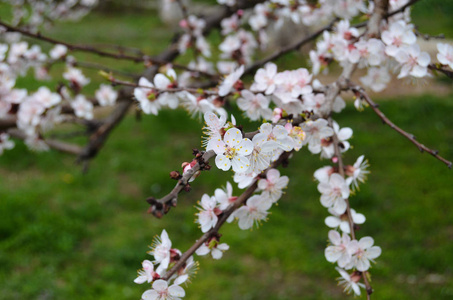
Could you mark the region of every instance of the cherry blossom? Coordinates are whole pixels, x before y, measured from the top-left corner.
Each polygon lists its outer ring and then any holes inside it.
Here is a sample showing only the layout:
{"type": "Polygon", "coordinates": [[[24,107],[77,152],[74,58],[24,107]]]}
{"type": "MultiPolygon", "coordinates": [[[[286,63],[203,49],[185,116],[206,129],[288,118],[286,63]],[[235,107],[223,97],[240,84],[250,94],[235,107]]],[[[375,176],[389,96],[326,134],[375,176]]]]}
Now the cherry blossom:
{"type": "Polygon", "coordinates": [[[330,176],[329,182],[321,182],[318,186],[318,190],[321,194],[321,204],[325,207],[329,208],[332,207],[335,213],[339,214],[343,214],[346,209],[346,204],[345,199],[348,199],[350,193],[349,186],[343,177],[339,173],[335,173],[330,176]]]}
{"type": "Polygon", "coordinates": [[[95,93],[96,98],[101,106],[110,106],[114,105],[117,99],[118,95],[118,93],[109,85],[101,84],[100,87],[95,93]]]}
{"type": "Polygon", "coordinates": [[[69,67],[65,73],[63,73],[63,78],[64,78],[69,81],[74,85],[79,88],[80,88],[88,84],[91,80],[86,77],[85,77],[80,69],[69,67]]]}
{"type": "Polygon", "coordinates": [[[142,265],[143,269],[138,271],[138,276],[134,281],[135,283],[140,284],[147,282],[149,283],[156,279],[160,278],[160,275],[155,272],[154,271],[154,266],[152,262],[148,260],[143,260],[142,265]]]}
{"type": "Polygon", "coordinates": [[[167,269],[170,262],[170,258],[171,254],[170,252],[172,244],[172,243],[165,229],[162,232],[160,237],[156,237],[151,248],[152,250],[148,252],[150,255],[154,256],[155,260],[154,262],[160,265],[158,270],[167,269]]]}
{"type": "Polygon", "coordinates": [[[201,207],[197,208],[201,211],[198,214],[198,218],[197,222],[200,224],[202,232],[206,232],[215,227],[218,221],[217,214],[221,212],[217,207],[217,201],[215,197],[211,197],[206,194],[204,194],[201,199],[200,205],[201,207]]]}
{"type": "Polygon", "coordinates": [[[416,36],[413,31],[413,26],[408,24],[404,20],[400,20],[392,23],[391,24],[388,30],[382,32],[382,41],[387,45],[385,49],[385,53],[390,56],[394,57],[402,47],[414,44],[416,41],[416,36]]]}
{"type": "Polygon", "coordinates": [[[280,198],[282,194],[282,190],[286,188],[290,179],[286,176],[280,176],[280,172],[276,169],[269,169],[266,174],[266,179],[258,179],[258,189],[263,191],[262,196],[270,199],[273,203],[277,202],[280,198]]]}
{"type": "Polygon", "coordinates": [[[273,63],[267,63],[264,67],[259,69],[256,73],[254,78],[254,82],[251,87],[251,90],[257,92],[263,92],[267,95],[270,95],[274,93],[276,86],[274,79],[277,73],[277,66],[273,63]]]}
{"type": "Polygon", "coordinates": [[[430,57],[428,53],[420,51],[420,47],[416,44],[409,46],[402,49],[396,54],[395,59],[402,65],[400,73],[397,78],[401,78],[411,76],[420,78],[427,75],[427,67],[430,62],[430,57]]]}
{"type": "Polygon", "coordinates": [[[368,68],[368,72],[366,76],[361,77],[360,80],[361,81],[363,85],[368,87],[375,92],[380,92],[386,88],[391,79],[391,77],[386,67],[370,67],[372,68],[368,68]]]}
{"type": "Polygon", "coordinates": [[[80,118],[83,118],[89,120],[93,119],[93,104],[84,97],[86,96],[81,95],[77,95],[74,100],[74,101],[71,102],[71,106],[74,110],[76,116],[80,118]]]}
{"type": "Polygon", "coordinates": [[[237,100],[237,103],[240,109],[243,110],[250,119],[250,120],[255,121],[261,118],[268,119],[272,118],[272,112],[269,108],[270,99],[262,94],[255,94],[247,90],[242,90],[241,93],[242,97],[237,100]]]}
{"type": "Polygon", "coordinates": [[[233,72],[227,76],[225,78],[222,83],[219,87],[219,96],[223,97],[229,94],[235,83],[239,80],[242,75],[244,71],[244,66],[242,65],[233,72]]]}
{"type": "Polygon", "coordinates": [[[219,244],[217,240],[214,239],[212,240],[202,244],[196,251],[196,255],[202,256],[206,255],[210,253],[213,259],[219,259],[223,256],[223,252],[227,251],[229,249],[229,245],[225,243],[219,244]]]}
{"type": "Polygon", "coordinates": [[[65,45],[57,44],[50,50],[49,55],[52,59],[56,60],[61,58],[65,56],[66,55],[68,50],[66,46],[65,45]]]}
{"type": "Polygon", "coordinates": [[[288,132],[288,136],[292,138],[294,143],[294,149],[295,151],[299,151],[303,145],[303,142],[306,136],[305,132],[298,126],[294,126],[290,123],[285,124],[285,128],[288,132]]]}
{"type": "Polygon", "coordinates": [[[9,139],[9,135],[6,133],[0,133],[0,155],[2,155],[5,149],[6,150],[14,149],[15,143],[9,139]]]}
{"type": "Polygon", "coordinates": [[[437,58],[441,64],[449,66],[452,70],[453,68],[453,47],[450,45],[442,43],[438,43],[437,46],[438,51],[437,58]]]}
{"type": "Polygon", "coordinates": [[[349,274],[344,270],[336,266],[336,270],[340,273],[341,277],[339,279],[338,277],[339,283],[340,285],[344,287],[344,292],[348,293],[348,294],[352,291],[353,291],[355,295],[360,296],[361,294],[360,288],[365,288],[364,284],[359,282],[361,279],[361,275],[356,272],[352,273],[351,275],[349,274]]]}
{"type": "Polygon", "coordinates": [[[374,262],[374,259],[380,256],[381,252],[381,248],[378,246],[373,246],[374,242],[373,238],[369,237],[362,237],[358,242],[358,248],[352,257],[352,261],[351,262],[354,267],[359,271],[363,272],[368,270],[370,266],[370,261],[374,262]]]}
{"type": "Polygon", "coordinates": [[[226,188],[225,190],[221,189],[216,189],[215,192],[215,198],[219,204],[218,208],[223,211],[223,210],[227,209],[230,205],[236,201],[237,197],[233,197],[233,190],[232,186],[230,182],[226,182],[226,188]]]}
{"type": "Polygon", "coordinates": [[[156,94],[156,90],[153,84],[144,77],[139,78],[139,87],[134,89],[134,96],[139,103],[142,110],[145,114],[150,114],[157,115],[161,107],[161,101],[157,98],[156,94]]]}
{"type": "Polygon", "coordinates": [[[292,138],[288,136],[288,131],[283,126],[279,125],[274,126],[274,127],[269,123],[265,123],[261,125],[259,129],[261,134],[264,134],[266,139],[269,141],[273,141],[277,143],[279,148],[285,151],[291,151],[294,147],[294,142],[292,138]]]}
{"type": "Polygon", "coordinates": [[[327,120],[323,119],[318,119],[315,121],[307,121],[302,124],[301,129],[306,133],[306,137],[304,141],[304,145],[308,143],[308,150],[314,154],[320,153],[322,149],[321,146],[321,140],[333,136],[334,132],[332,128],[328,126],[327,120]]]}
{"type": "Polygon", "coordinates": [[[145,291],[142,295],[142,300],[179,300],[185,296],[185,292],[183,288],[178,285],[172,284],[174,285],[169,286],[167,281],[159,279],[159,280],[154,281],[152,285],[152,289],[145,291]]]}
{"type": "MultiPolygon", "coordinates": [[[[341,231],[345,233],[350,234],[350,231],[349,218],[347,214],[338,214],[331,208],[327,209],[332,216],[329,216],[325,219],[325,223],[328,227],[336,229],[336,228],[340,228],[341,231]]],[[[354,224],[362,224],[364,223],[366,219],[364,215],[356,212],[355,210],[351,208],[350,211],[352,219],[354,224]]]]}
{"type": "Polygon", "coordinates": [[[253,149],[253,143],[247,138],[243,139],[242,133],[236,128],[230,128],[225,134],[223,141],[219,138],[213,142],[212,146],[217,155],[215,161],[217,167],[222,170],[227,171],[232,167],[234,172],[245,172],[249,166],[249,160],[246,156],[252,153],[253,149]]]}
{"type": "Polygon", "coordinates": [[[261,221],[265,220],[268,214],[268,211],[272,205],[271,200],[267,198],[260,195],[254,195],[247,200],[246,204],[238,209],[235,214],[235,217],[239,219],[238,224],[240,229],[244,230],[252,228],[254,224],[259,225],[261,221]]]}
{"type": "Polygon", "coordinates": [[[369,167],[368,160],[364,160],[364,155],[361,155],[357,160],[352,166],[350,165],[346,166],[346,168],[345,172],[352,182],[351,184],[353,190],[358,189],[358,186],[359,182],[364,183],[366,179],[368,174],[371,173],[366,169],[369,167]]]}
{"type": "Polygon", "coordinates": [[[339,267],[343,268],[347,266],[350,262],[353,254],[357,249],[357,241],[351,241],[351,239],[347,233],[343,233],[342,237],[338,232],[334,230],[330,230],[328,235],[330,241],[332,245],[327,247],[325,250],[325,256],[328,261],[333,263],[337,262],[339,267]]]}

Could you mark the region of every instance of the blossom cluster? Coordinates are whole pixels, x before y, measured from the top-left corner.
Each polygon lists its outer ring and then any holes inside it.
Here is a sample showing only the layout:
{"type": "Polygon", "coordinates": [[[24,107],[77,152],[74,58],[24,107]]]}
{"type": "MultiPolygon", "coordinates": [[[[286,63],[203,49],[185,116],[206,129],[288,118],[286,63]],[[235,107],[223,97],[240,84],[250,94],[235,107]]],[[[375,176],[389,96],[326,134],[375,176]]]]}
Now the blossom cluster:
{"type": "Polygon", "coordinates": [[[167,271],[173,267],[181,258],[181,251],[172,247],[172,243],[167,233],[164,229],[160,236],[155,237],[154,242],[150,248],[152,249],[147,253],[154,257],[154,261],[146,260],[142,261],[142,268],[138,272],[138,277],[133,281],[138,284],[148,283],[152,283],[151,288],[144,292],[142,296],[142,300],[161,300],[170,299],[177,300],[185,296],[185,291],[180,285],[189,281],[194,275],[198,268],[198,263],[194,261],[192,256],[186,260],[182,267],[169,278],[165,280],[167,271]]]}
{"type": "Polygon", "coordinates": [[[7,35],[8,43],[0,44],[0,118],[16,118],[17,127],[26,135],[25,141],[30,148],[36,150],[47,150],[48,148],[41,136],[55,125],[65,121],[69,116],[62,111],[67,111],[66,107],[70,107],[76,117],[89,120],[93,119],[93,102],[103,106],[111,106],[115,104],[118,93],[109,85],[102,84],[95,94],[95,100],[91,100],[81,93],[83,87],[90,83],[90,79],[85,76],[81,70],[73,66],[75,62],[74,58],[67,54],[67,47],[63,45],[57,45],[46,54],[38,45],[29,46],[27,42],[18,40],[16,36],[12,38],[7,35]],[[19,77],[25,76],[30,68],[34,68],[37,80],[49,80],[48,65],[60,60],[66,62],[66,69],[62,76],[66,81],[53,92],[48,86],[41,86],[35,91],[29,91],[23,88],[16,88],[16,82],[19,77]]]}

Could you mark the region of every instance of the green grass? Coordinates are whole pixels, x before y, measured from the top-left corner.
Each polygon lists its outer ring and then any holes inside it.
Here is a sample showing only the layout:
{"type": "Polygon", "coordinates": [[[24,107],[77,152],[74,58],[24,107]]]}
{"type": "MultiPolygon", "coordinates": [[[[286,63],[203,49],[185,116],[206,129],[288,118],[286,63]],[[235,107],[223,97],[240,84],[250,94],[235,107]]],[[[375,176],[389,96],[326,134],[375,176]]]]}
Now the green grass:
{"type": "MultiPolygon", "coordinates": [[[[182,111],[162,111],[158,117],[144,116],[140,123],[131,116],[127,117],[113,133],[98,157],[91,162],[88,174],[83,174],[73,157],[55,152],[41,153],[29,152],[21,142],[17,142],[16,148],[0,157],[0,265],[1,299],[138,299],[146,287],[134,284],[133,280],[142,260],[152,258],[145,253],[154,236],[166,228],[174,246],[184,251],[202,234],[193,222],[196,202],[204,192],[211,194],[228,180],[232,181],[231,174],[214,169],[199,177],[193,184],[193,192],[181,194],[178,207],[160,221],[145,213],[148,207],[144,199],[149,196],[159,197],[170,191],[175,182],[169,179],[168,172],[180,169],[181,162],[192,160],[191,149],[200,146],[201,126],[182,111]]],[[[353,148],[346,155],[346,163],[351,163],[364,153],[372,165],[369,180],[351,200],[352,206],[368,218],[357,236],[372,236],[384,252],[371,270],[376,299],[451,299],[453,295],[453,205],[452,172],[427,154],[420,154],[412,144],[380,122],[370,109],[358,114],[349,102],[347,110],[335,119],[342,125],[354,129],[353,148]]],[[[273,208],[268,222],[254,231],[240,231],[235,223],[222,227],[223,241],[232,246],[220,262],[201,257],[199,274],[186,289],[188,299],[352,299],[342,294],[334,279],[339,275],[324,257],[328,228],[323,224],[328,212],[319,204],[319,194],[312,176],[314,170],[329,163],[303,149],[291,159],[289,168],[280,171],[290,177],[290,184],[279,205],[273,208]]],[[[88,16],[79,24],[65,23],[49,31],[49,35],[76,43],[121,44],[139,47],[149,54],[157,54],[170,42],[171,34],[157,19],[145,13],[123,14],[116,12],[105,14],[97,12],[88,16]]],[[[442,98],[427,95],[415,98],[393,99],[381,102],[381,109],[398,125],[417,136],[419,141],[438,150],[445,158],[453,159],[453,96],[442,98]]],[[[414,11],[414,19],[421,20],[421,32],[436,33],[451,30],[451,20],[421,1],[414,11]],[[428,22],[434,15],[440,22],[428,22]]],[[[117,67],[132,72],[140,72],[143,66],[126,62],[114,62],[117,67]]],[[[112,60],[79,53],[77,57],[84,60],[110,64],[112,60]]],[[[94,71],[86,71],[94,80],[86,89],[91,93],[102,80],[94,71]]],[[[28,77],[18,82],[19,86],[35,88],[40,85],[28,77]]],[[[281,64],[291,64],[296,55],[282,59],[281,64]]],[[[60,79],[55,78],[47,84],[54,87],[60,79]]],[[[245,122],[245,130],[255,130],[245,122]]]]}

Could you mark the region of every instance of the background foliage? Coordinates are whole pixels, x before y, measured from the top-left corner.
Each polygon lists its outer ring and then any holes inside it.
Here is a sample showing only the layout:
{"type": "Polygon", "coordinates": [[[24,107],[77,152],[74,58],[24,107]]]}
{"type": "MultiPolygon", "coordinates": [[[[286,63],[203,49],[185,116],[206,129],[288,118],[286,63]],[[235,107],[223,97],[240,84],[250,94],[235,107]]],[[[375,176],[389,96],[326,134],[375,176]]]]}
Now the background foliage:
{"type": "MultiPolygon", "coordinates": [[[[229,173],[213,170],[197,179],[192,192],[182,196],[178,207],[160,221],[146,214],[147,205],[144,199],[151,195],[161,196],[175,185],[168,177],[169,171],[179,169],[180,162],[191,160],[191,148],[200,147],[201,124],[182,111],[163,111],[158,117],[146,116],[138,123],[131,114],[115,131],[98,157],[92,162],[88,174],[83,175],[72,157],[54,152],[32,154],[18,141],[14,151],[7,151],[0,158],[0,271],[1,299],[138,299],[144,288],[132,283],[142,260],[150,257],[144,254],[154,235],[166,228],[176,248],[185,250],[201,233],[193,222],[194,206],[204,192],[212,194],[216,187],[232,179],[229,173]]],[[[413,145],[382,124],[370,109],[358,114],[350,102],[345,112],[336,118],[340,125],[354,128],[353,148],[345,159],[349,163],[362,153],[370,160],[372,173],[359,195],[350,199],[357,210],[368,217],[358,236],[372,235],[383,250],[382,256],[372,270],[376,299],[451,299],[453,295],[453,195],[451,170],[427,155],[421,155],[413,145]]],[[[290,161],[290,167],[282,172],[291,178],[287,193],[273,209],[268,222],[256,231],[239,231],[236,225],[225,226],[222,230],[224,241],[232,246],[220,262],[200,257],[200,272],[187,289],[187,299],[350,299],[341,293],[333,280],[338,275],[326,261],[323,254],[328,230],[323,221],[327,214],[320,204],[316,184],[312,178],[313,171],[326,164],[303,149],[290,161]]],[[[78,24],[58,24],[48,34],[73,42],[118,44],[139,47],[148,53],[157,53],[165,47],[172,35],[154,14],[132,11],[126,14],[113,11],[96,11],[78,24]]],[[[422,96],[380,100],[381,108],[395,123],[417,136],[418,140],[441,151],[448,158],[453,158],[453,96],[426,95],[422,96]]],[[[423,33],[442,33],[453,38],[453,3],[438,1],[423,1],[415,6],[414,15],[423,33]]],[[[117,62],[130,71],[139,71],[142,65],[117,62]]],[[[32,77],[23,80],[18,85],[34,86],[32,77]]],[[[295,55],[282,64],[305,59],[295,55]]],[[[94,91],[97,86],[93,83],[87,86],[94,91]]],[[[53,86],[58,82],[56,77],[48,86],[53,86]]]]}

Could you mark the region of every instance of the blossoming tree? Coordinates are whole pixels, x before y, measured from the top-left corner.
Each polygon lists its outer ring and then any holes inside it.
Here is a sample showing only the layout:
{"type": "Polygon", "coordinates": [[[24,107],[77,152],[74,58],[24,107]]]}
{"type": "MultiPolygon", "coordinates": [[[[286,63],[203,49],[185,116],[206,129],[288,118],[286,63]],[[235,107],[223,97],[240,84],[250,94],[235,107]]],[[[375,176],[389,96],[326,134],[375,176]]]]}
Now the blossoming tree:
{"type": "Polygon", "coordinates": [[[33,150],[45,151],[51,148],[76,155],[79,161],[86,163],[98,153],[114,128],[119,124],[132,106],[137,106],[147,117],[158,118],[159,111],[181,107],[204,120],[203,149],[193,150],[194,160],[182,163],[182,170],[169,173],[177,182],[173,190],[161,198],[148,197],[149,213],[161,218],[177,205],[179,192],[196,188],[196,178],[211,169],[221,172],[232,172],[234,182],[218,183],[227,187],[207,191],[201,198],[195,220],[200,226],[200,237],[185,251],[178,250],[165,229],[154,241],[149,253],[153,260],[144,260],[135,283],[148,285],[141,299],[180,299],[186,295],[182,285],[187,283],[198,267],[196,256],[210,255],[214,259],[220,259],[229,248],[219,230],[226,223],[236,222],[240,231],[253,228],[268,218],[270,208],[278,202],[290,179],[277,169],[281,165],[291,167],[290,157],[310,153],[325,160],[327,165],[313,172],[318,184],[321,205],[327,209],[325,223],[330,229],[324,254],[327,261],[335,264],[345,291],[371,298],[370,267],[381,253],[373,238],[357,232],[359,224],[365,224],[365,212],[356,212],[349,198],[364,183],[369,172],[367,159],[361,154],[354,163],[344,161],[342,155],[351,148],[352,129],[340,126],[334,119],[347,106],[342,97],[351,91],[355,98],[354,105],[359,110],[372,109],[388,126],[451,169],[452,163],[421,143],[386,117],[368,94],[368,90],[379,92],[384,90],[392,78],[418,80],[437,72],[453,78],[453,46],[446,43],[437,43],[438,55],[432,58],[420,49],[419,40],[410,17],[410,8],[417,0],[318,0],[218,0],[219,7],[214,15],[195,16],[183,0],[165,0],[164,7],[181,10],[180,28],[167,49],[158,55],[147,55],[141,52],[105,50],[91,46],[72,44],[41,34],[39,30],[53,20],[80,18],[97,4],[96,0],[51,1],[35,0],[9,0],[13,12],[11,20],[0,20],[0,154],[15,147],[13,139],[21,139],[33,150]],[[282,45],[267,57],[264,53],[269,43],[268,30],[284,31],[284,21],[310,28],[311,33],[288,45],[282,45]],[[72,56],[73,51],[144,64],[141,76],[129,76],[111,66],[95,65],[79,61],[72,56]],[[36,90],[16,88],[16,80],[34,69],[37,82],[49,78],[49,70],[58,63],[64,63],[67,69],[61,74],[62,84],[51,89],[44,85],[36,90]],[[85,126],[90,139],[86,145],[76,145],[48,137],[47,132],[65,122],[85,126]],[[280,71],[274,60],[311,42],[312,48],[308,53],[310,67],[280,71]],[[98,68],[105,81],[92,96],[83,89],[91,81],[83,72],[83,68],[98,68]],[[263,121],[257,129],[237,123],[226,104],[234,102],[250,121],[263,121]],[[341,74],[331,83],[321,83],[317,75],[329,73],[329,68],[341,68],[341,74]],[[211,30],[218,30],[223,38],[218,45],[205,37],[211,30]],[[114,107],[106,118],[99,118],[95,112],[98,107],[114,107]],[[54,45],[46,54],[32,40],[40,40],[54,45]],[[180,55],[194,56],[188,65],[173,62],[180,55]],[[357,83],[352,80],[352,74],[358,69],[364,74],[357,83]],[[240,80],[247,74],[253,77],[252,82],[240,80]],[[215,47],[220,55],[213,55],[215,47]]]}

